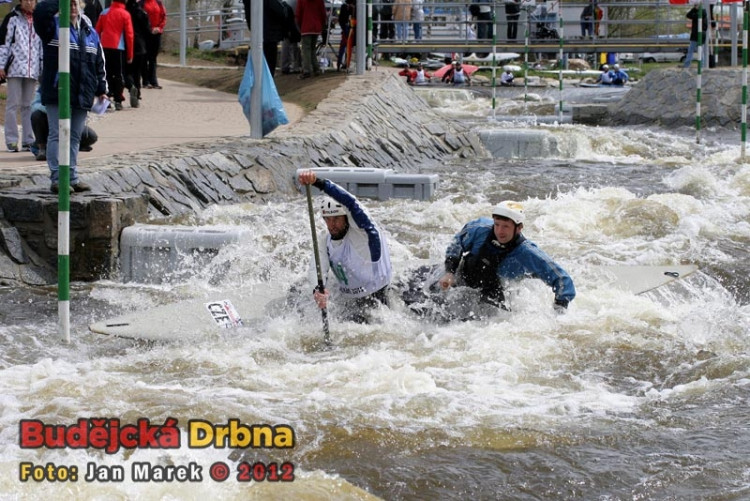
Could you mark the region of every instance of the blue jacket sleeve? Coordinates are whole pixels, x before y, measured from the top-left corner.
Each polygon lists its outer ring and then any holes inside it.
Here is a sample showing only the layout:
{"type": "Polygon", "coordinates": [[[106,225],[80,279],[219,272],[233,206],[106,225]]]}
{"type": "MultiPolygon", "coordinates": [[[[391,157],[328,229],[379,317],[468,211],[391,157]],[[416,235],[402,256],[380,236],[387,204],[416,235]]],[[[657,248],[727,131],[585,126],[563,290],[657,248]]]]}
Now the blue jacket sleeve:
{"type": "Polygon", "coordinates": [[[344,206],[350,212],[352,221],[356,226],[364,231],[368,238],[368,245],[372,262],[376,262],[380,260],[381,256],[381,234],[377,227],[364,208],[353,195],[336,184],[329,180],[320,179],[314,184],[319,188],[323,190],[326,194],[344,206]]]}
{"type": "Polygon", "coordinates": [[[108,94],[108,87],[106,78],[105,61],[103,51],[100,40],[96,31],[92,28],[92,35],[96,35],[97,45],[97,54],[95,66],[95,74],[97,83],[97,87],[95,91],[95,96],[100,96],[108,94]]]}
{"type": "Polygon", "coordinates": [[[555,295],[555,303],[565,306],[574,299],[576,293],[572,279],[566,271],[533,243],[527,240],[520,245],[504,260],[499,269],[500,276],[509,279],[520,278],[526,274],[540,279],[552,288],[555,295]]]}

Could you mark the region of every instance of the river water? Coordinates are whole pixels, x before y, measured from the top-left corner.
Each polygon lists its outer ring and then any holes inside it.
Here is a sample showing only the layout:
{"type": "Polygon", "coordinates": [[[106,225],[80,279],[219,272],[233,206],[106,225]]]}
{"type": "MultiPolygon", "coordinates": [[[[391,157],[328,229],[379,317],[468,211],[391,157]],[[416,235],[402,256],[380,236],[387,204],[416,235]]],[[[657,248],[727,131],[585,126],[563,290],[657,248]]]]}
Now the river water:
{"type": "MultiPolygon", "coordinates": [[[[321,349],[321,318],[279,315],[221,335],[208,334],[190,342],[148,344],[90,334],[86,327],[90,322],[176,300],[208,295],[262,281],[289,285],[306,273],[311,247],[305,199],[299,195],[268,204],[213,207],[196,217],[195,224],[240,225],[254,232],[241,246],[224,249],[209,265],[198,266],[190,279],[149,286],[108,281],[72,286],[72,344],[60,343],[56,331],[56,299],[54,289],[1,288],[0,365],[0,499],[370,499],[750,499],[750,438],[747,411],[750,400],[750,166],[739,162],[739,137],[710,130],[698,146],[693,131],[542,126],[559,140],[560,152],[549,158],[530,160],[459,160],[436,168],[441,186],[432,201],[365,201],[372,214],[390,233],[393,262],[402,263],[418,258],[439,261],[450,238],[468,220],[485,214],[503,198],[523,201],[527,214],[525,233],[572,274],[579,293],[564,316],[554,314],[550,289],[534,279],[511,285],[513,312],[488,320],[431,326],[398,308],[378,312],[378,321],[367,326],[331,320],[332,350],[321,349]],[[21,419],[70,426],[89,418],[118,418],[124,426],[145,417],[157,426],[174,417],[180,430],[180,448],[123,448],[111,454],[96,448],[23,448],[19,438],[21,419]],[[186,430],[191,419],[223,426],[233,418],[248,425],[282,425],[294,430],[294,448],[194,447],[186,430]],[[601,284],[591,267],[610,264],[697,264],[700,272],[639,297],[601,284]],[[133,464],[190,465],[202,467],[200,482],[134,482],[133,464]],[[295,481],[241,482],[247,463],[292,463],[295,481]],[[78,481],[21,480],[22,463],[78,467],[78,481]],[[88,464],[125,471],[122,482],[85,481],[88,464]],[[232,475],[224,482],[211,479],[224,462],[232,475]]],[[[442,109],[480,127],[511,127],[486,121],[487,102],[449,102],[442,109]]]]}

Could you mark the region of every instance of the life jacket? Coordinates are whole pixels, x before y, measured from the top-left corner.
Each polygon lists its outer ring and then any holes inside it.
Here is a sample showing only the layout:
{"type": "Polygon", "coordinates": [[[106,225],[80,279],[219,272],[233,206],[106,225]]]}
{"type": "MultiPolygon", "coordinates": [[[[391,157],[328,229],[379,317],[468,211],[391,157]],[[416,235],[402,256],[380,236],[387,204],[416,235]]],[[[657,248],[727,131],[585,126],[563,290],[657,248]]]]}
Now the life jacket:
{"type": "Polygon", "coordinates": [[[453,83],[464,83],[466,79],[465,76],[463,68],[459,69],[455,68],[453,72],[453,83]]]}
{"type": "Polygon", "coordinates": [[[497,271],[500,264],[513,250],[526,239],[522,235],[518,235],[507,244],[502,244],[496,240],[494,232],[490,231],[485,241],[480,248],[477,255],[469,253],[463,256],[462,265],[458,272],[465,284],[471,288],[480,289],[483,296],[499,303],[504,303],[504,292],[497,271]]]}
{"type": "Polygon", "coordinates": [[[414,79],[414,83],[420,84],[422,83],[426,83],[425,71],[424,70],[420,70],[416,72],[416,76],[414,79]]]}

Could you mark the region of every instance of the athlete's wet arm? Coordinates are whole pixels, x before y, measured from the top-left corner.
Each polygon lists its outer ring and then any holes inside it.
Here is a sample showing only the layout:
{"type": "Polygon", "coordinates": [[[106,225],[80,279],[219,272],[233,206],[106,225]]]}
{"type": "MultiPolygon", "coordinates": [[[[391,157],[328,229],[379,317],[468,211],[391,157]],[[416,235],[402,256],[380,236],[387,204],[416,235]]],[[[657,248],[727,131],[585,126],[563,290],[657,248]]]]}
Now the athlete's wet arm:
{"type": "Polygon", "coordinates": [[[571,277],[560,265],[555,262],[541,250],[536,249],[536,252],[528,254],[529,259],[525,260],[524,266],[527,273],[540,279],[552,288],[555,295],[555,304],[559,306],[566,307],[576,297],[575,288],[571,277]]]}
{"type": "Polygon", "coordinates": [[[362,230],[367,237],[370,256],[372,262],[376,262],[380,260],[382,252],[381,234],[377,227],[364,208],[353,195],[336,184],[329,180],[318,178],[313,185],[341,204],[348,210],[351,215],[353,224],[362,230]]]}
{"type": "Polygon", "coordinates": [[[571,278],[562,268],[557,267],[555,271],[555,276],[551,285],[552,288],[555,294],[555,304],[562,307],[567,308],[568,304],[575,298],[575,289],[571,278]]]}
{"type": "Polygon", "coordinates": [[[546,270],[546,275],[543,279],[552,289],[555,295],[555,304],[566,308],[570,302],[574,299],[576,294],[574,285],[571,276],[558,264],[550,259],[548,260],[546,270]]]}
{"type": "Polygon", "coordinates": [[[455,234],[446,250],[445,265],[446,272],[455,274],[460,264],[462,258],[471,245],[472,232],[470,230],[471,223],[465,225],[459,233],[455,234]]]}
{"type": "Polygon", "coordinates": [[[317,178],[313,185],[314,186],[344,206],[351,213],[355,224],[362,229],[369,225],[374,227],[374,223],[369,217],[363,207],[353,195],[335,183],[329,180],[321,178],[317,178]]]}
{"type": "Polygon", "coordinates": [[[455,274],[460,264],[461,258],[459,255],[458,257],[452,256],[446,256],[445,263],[444,262],[446,273],[455,274]]]}

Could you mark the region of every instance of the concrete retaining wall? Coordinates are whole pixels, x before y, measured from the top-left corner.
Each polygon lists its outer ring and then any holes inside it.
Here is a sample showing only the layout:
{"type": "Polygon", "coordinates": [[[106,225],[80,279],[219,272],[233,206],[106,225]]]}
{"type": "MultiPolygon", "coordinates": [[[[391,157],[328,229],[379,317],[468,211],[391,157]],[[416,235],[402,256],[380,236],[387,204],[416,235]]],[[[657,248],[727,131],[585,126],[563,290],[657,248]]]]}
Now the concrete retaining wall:
{"type": "MultiPolygon", "coordinates": [[[[39,285],[56,281],[57,245],[57,214],[58,204],[55,196],[31,191],[5,194],[0,198],[0,227],[2,235],[0,243],[7,254],[0,253],[0,279],[14,280],[29,284],[39,285]]],[[[122,229],[146,218],[148,199],[145,195],[132,193],[116,196],[90,196],[80,199],[72,198],[70,208],[70,259],[71,275],[76,280],[90,280],[109,276],[116,268],[119,249],[119,237],[122,229]]]]}

